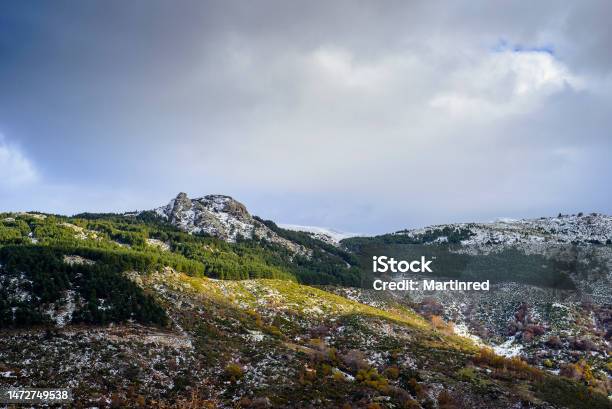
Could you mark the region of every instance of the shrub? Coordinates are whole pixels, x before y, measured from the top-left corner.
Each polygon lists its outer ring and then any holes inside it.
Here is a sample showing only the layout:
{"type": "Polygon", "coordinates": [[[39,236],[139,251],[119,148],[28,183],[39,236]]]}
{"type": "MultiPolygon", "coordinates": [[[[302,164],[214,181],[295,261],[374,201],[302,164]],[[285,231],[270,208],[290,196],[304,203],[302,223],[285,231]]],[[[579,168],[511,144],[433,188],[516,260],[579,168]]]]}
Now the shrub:
{"type": "Polygon", "coordinates": [[[555,336],[551,336],[546,342],[546,345],[550,347],[550,348],[559,349],[562,345],[560,338],[558,336],[554,335],[555,336]]]}
{"type": "Polygon", "coordinates": [[[346,377],[345,376],[342,372],[338,371],[334,371],[333,376],[333,380],[337,382],[342,382],[346,381],[346,377]]]}
{"type": "Polygon", "coordinates": [[[282,337],[282,334],[279,328],[275,326],[271,325],[269,326],[264,328],[267,333],[273,336],[278,337],[282,337]]]}
{"type": "Polygon", "coordinates": [[[543,375],[542,371],[529,365],[519,357],[506,358],[498,355],[488,348],[482,348],[473,359],[474,364],[482,366],[489,366],[499,370],[495,372],[498,376],[505,377],[505,372],[510,371],[525,378],[534,379],[540,379],[543,375]]]}
{"type": "Polygon", "coordinates": [[[361,369],[365,369],[368,365],[365,360],[365,355],[362,351],[358,350],[349,350],[348,352],[340,357],[341,361],[354,373],[361,369]]]}
{"type": "Polygon", "coordinates": [[[231,381],[231,382],[235,382],[241,379],[244,375],[244,371],[242,367],[236,363],[230,363],[225,367],[224,374],[225,378],[231,381]]]}
{"type": "Polygon", "coordinates": [[[422,399],[426,397],[426,392],[424,387],[420,384],[419,384],[415,378],[410,378],[408,385],[410,391],[413,395],[419,399],[422,399]]]}
{"type": "Polygon", "coordinates": [[[476,374],[473,368],[471,367],[465,367],[458,370],[457,373],[458,378],[461,380],[469,382],[474,380],[476,378],[476,374]]]}
{"type": "Polygon", "coordinates": [[[339,362],[336,349],[332,347],[328,347],[323,340],[316,338],[310,340],[310,344],[313,346],[313,350],[310,355],[311,360],[316,364],[319,363],[327,363],[336,366],[339,362]]]}
{"type": "Polygon", "coordinates": [[[377,390],[385,393],[388,389],[388,380],[378,373],[378,372],[374,367],[369,369],[363,369],[359,370],[356,377],[357,381],[377,390]]]}
{"type": "Polygon", "coordinates": [[[439,394],[437,399],[438,401],[438,407],[441,409],[452,409],[457,407],[453,398],[448,391],[444,390],[442,390],[439,394]]]}
{"type": "Polygon", "coordinates": [[[581,339],[574,338],[572,341],[572,348],[577,350],[588,351],[595,350],[598,348],[597,347],[594,342],[587,338],[581,339]]]}
{"type": "Polygon", "coordinates": [[[397,379],[399,376],[399,372],[400,374],[399,368],[396,366],[391,366],[387,368],[386,367],[385,374],[388,379],[397,379]]]}
{"type": "Polygon", "coordinates": [[[611,407],[606,396],[592,391],[584,385],[581,385],[561,377],[551,376],[545,376],[542,381],[535,384],[536,388],[536,396],[539,398],[561,407],[565,407],[571,409],[582,409],[586,408],[593,409],[605,409],[611,407]]]}
{"type": "Polygon", "coordinates": [[[450,335],[454,333],[454,326],[452,322],[445,322],[441,317],[437,315],[433,315],[431,318],[432,326],[436,329],[448,335],[450,335]]]}
{"type": "Polygon", "coordinates": [[[594,377],[590,365],[584,360],[580,360],[579,362],[567,365],[562,368],[560,372],[560,375],[571,379],[583,381],[588,384],[594,380],[594,377]]]}

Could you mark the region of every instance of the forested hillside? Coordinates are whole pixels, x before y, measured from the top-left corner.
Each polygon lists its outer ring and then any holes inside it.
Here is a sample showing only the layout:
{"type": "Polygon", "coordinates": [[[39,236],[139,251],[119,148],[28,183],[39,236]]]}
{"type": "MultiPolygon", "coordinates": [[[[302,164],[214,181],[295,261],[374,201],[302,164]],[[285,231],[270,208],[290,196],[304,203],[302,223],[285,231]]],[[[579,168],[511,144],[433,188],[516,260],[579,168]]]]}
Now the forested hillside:
{"type": "Polygon", "coordinates": [[[33,324],[44,324],[54,317],[53,308],[58,309],[67,304],[73,310],[70,314],[71,322],[100,323],[133,319],[143,323],[165,324],[166,319],[161,308],[122,274],[126,271],[150,272],[170,267],[194,276],[204,276],[222,279],[275,278],[311,284],[360,285],[360,275],[355,262],[348,253],[313,239],[302,239],[301,244],[311,249],[311,255],[298,255],[279,245],[260,239],[241,239],[233,244],[204,234],[189,234],[173,227],[150,211],[133,216],[106,214],[83,214],[71,217],[29,213],[0,215],[0,326],[27,326],[33,324]]]}

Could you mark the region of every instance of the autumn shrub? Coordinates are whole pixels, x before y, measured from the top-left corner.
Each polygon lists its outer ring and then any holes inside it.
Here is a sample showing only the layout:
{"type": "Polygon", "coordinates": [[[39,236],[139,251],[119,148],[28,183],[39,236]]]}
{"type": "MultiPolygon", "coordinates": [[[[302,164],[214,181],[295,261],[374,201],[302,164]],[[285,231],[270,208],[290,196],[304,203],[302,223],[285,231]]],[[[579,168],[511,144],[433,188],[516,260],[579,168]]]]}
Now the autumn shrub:
{"type": "Polygon", "coordinates": [[[326,363],[333,366],[337,366],[339,362],[338,354],[336,349],[325,344],[323,340],[315,338],[310,340],[310,345],[313,347],[310,353],[310,357],[314,364],[326,363]]]}
{"type": "Polygon", "coordinates": [[[347,353],[340,356],[341,361],[351,372],[355,373],[361,369],[365,369],[368,365],[365,359],[365,355],[362,351],[353,349],[355,350],[349,350],[347,353]]]}
{"type": "Polygon", "coordinates": [[[463,367],[465,368],[460,368],[457,372],[458,379],[468,382],[472,381],[476,378],[476,374],[473,368],[471,367],[463,367]]]}
{"type": "Polygon", "coordinates": [[[346,377],[343,373],[339,371],[335,371],[333,374],[333,380],[337,382],[342,382],[346,381],[346,377]]]}
{"type": "Polygon", "coordinates": [[[265,332],[273,336],[278,337],[282,337],[282,334],[279,328],[275,326],[271,325],[270,326],[264,327],[265,332]]]}
{"type": "Polygon", "coordinates": [[[320,366],[320,370],[322,375],[325,376],[327,376],[331,374],[332,372],[332,368],[329,364],[325,363],[322,363],[320,366]]]}
{"type": "Polygon", "coordinates": [[[560,370],[560,375],[571,379],[578,380],[582,381],[588,384],[594,380],[593,372],[589,364],[584,360],[580,360],[579,362],[571,364],[566,365],[560,370]]]}
{"type": "Polygon", "coordinates": [[[422,407],[421,406],[416,400],[412,399],[408,399],[406,400],[401,402],[401,406],[399,406],[403,409],[419,409],[422,407]]]}
{"type": "Polygon", "coordinates": [[[408,387],[410,391],[413,395],[419,399],[422,399],[426,397],[426,391],[424,387],[419,383],[417,381],[415,378],[410,378],[408,382],[408,387]]]}
{"type": "Polygon", "coordinates": [[[311,384],[316,380],[317,376],[317,370],[313,368],[307,367],[305,367],[301,372],[300,370],[298,381],[300,384],[305,385],[311,384]]]}
{"type": "Polygon", "coordinates": [[[432,315],[431,318],[432,326],[436,329],[448,335],[453,334],[454,332],[454,326],[452,322],[445,322],[443,318],[438,315],[432,315]]]}
{"type": "Polygon", "coordinates": [[[563,377],[551,376],[546,376],[541,381],[534,384],[536,388],[535,393],[537,397],[560,407],[564,407],[570,409],[606,409],[610,408],[610,404],[606,395],[595,392],[584,385],[570,380],[563,377]]]}
{"type": "Polygon", "coordinates": [[[473,359],[474,364],[481,366],[488,366],[497,369],[496,373],[502,377],[506,377],[504,373],[509,371],[514,373],[514,376],[531,379],[540,379],[543,375],[542,371],[529,365],[519,357],[508,358],[495,354],[490,348],[482,348],[475,356],[473,359]]]}
{"type": "Polygon", "coordinates": [[[379,374],[375,368],[370,368],[368,369],[363,369],[359,370],[356,377],[357,381],[370,387],[380,391],[384,392],[388,390],[388,382],[386,378],[379,374]]]}
{"type": "Polygon", "coordinates": [[[438,395],[437,399],[438,401],[438,407],[441,409],[452,409],[456,408],[455,400],[447,390],[442,390],[438,395]]]}
{"type": "Polygon", "coordinates": [[[396,366],[391,366],[385,369],[385,376],[389,379],[393,379],[393,380],[398,378],[400,373],[399,368],[396,366]]]}
{"type": "Polygon", "coordinates": [[[562,343],[559,337],[555,335],[552,336],[547,339],[546,344],[549,348],[558,349],[562,346],[562,343]]]}
{"type": "Polygon", "coordinates": [[[241,379],[244,375],[244,371],[242,367],[236,363],[230,363],[225,367],[224,374],[225,378],[231,381],[231,382],[235,382],[241,379]]]}

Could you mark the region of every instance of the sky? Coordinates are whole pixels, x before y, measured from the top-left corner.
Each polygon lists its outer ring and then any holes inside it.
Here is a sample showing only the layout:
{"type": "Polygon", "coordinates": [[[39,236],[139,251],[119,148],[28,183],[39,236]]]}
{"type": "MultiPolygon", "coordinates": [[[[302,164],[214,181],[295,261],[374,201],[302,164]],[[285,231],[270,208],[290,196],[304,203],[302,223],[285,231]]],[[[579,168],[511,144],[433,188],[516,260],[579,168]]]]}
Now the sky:
{"type": "Polygon", "coordinates": [[[372,234],[442,223],[545,216],[581,212],[612,213],[612,24],[612,1],[336,1],[91,1],[19,1],[0,4],[0,211],[40,211],[63,214],[141,210],[161,206],[183,190],[192,197],[225,193],[244,203],[252,214],[281,223],[334,227],[346,231],[372,234]]]}

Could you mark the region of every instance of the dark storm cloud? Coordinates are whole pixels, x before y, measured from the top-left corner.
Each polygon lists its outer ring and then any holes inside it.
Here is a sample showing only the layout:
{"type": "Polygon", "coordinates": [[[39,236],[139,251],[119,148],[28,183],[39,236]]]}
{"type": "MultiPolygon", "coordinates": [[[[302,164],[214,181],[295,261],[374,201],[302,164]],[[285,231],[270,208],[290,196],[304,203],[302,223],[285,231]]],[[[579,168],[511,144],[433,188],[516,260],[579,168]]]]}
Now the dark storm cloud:
{"type": "Polygon", "coordinates": [[[140,209],[160,204],[180,190],[195,195],[218,192],[234,195],[256,214],[283,222],[329,225],[355,231],[376,232],[436,222],[489,219],[498,216],[531,216],[583,210],[610,212],[609,164],[612,53],[607,2],[396,2],[227,2],[196,2],[108,1],[104,2],[18,2],[0,5],[0,156],[2,208],[6,210],[36,209],[63,212],[140,209]]]}

